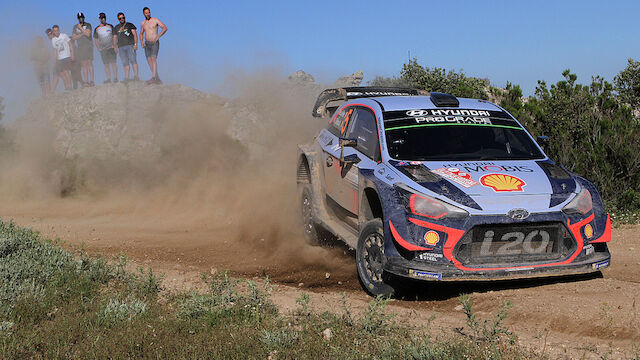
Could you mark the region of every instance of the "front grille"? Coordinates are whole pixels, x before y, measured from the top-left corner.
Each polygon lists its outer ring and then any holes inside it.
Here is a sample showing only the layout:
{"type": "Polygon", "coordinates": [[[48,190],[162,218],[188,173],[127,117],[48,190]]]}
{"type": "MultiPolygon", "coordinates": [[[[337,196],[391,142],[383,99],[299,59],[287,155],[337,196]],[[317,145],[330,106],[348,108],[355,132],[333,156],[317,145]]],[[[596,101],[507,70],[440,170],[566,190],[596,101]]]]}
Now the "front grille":
{"type": "Polygon", "coordinates": [[[480,225],[473,228],[463,237],[454,250],[454,257],[464,265],[478,265],[486,267],[493,265],[504,266],[541,263],[552,261],[560,261],[570,256],[576,249],[576,242],[562,223],[556,222],[548,222],[546,223],[511,224],[502,224],[480,225]]]}

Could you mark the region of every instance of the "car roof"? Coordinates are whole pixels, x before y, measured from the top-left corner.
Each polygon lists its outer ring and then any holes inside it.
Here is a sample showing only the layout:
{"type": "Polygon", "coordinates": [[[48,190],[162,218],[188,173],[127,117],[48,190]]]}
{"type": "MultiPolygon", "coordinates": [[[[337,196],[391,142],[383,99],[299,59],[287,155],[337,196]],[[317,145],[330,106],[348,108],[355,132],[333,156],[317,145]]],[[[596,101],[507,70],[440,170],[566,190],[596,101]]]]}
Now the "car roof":
{"type": "MultiPolygon", "coordinates": [[[[437,107],[431,100],[429,96],[384,96],[368,98],[380,103],[384,111],[392,111],[414,109],[433,109],[444,108],[442,107],[437,107]]],[[[484,100],[465,98],[457,98],[460,105],[454,108],[469,109],[502,111],[503,109],[492,103],[484,100]]],[[[447,109],[452,107],[443,107],[447,109]]]]}

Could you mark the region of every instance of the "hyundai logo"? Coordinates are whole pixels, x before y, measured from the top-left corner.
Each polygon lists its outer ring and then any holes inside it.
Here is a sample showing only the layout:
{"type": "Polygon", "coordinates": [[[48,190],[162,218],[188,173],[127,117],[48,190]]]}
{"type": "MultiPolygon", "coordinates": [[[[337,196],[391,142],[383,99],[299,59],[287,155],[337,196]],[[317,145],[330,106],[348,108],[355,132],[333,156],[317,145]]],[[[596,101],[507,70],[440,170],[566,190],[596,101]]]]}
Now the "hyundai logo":
{"type": "Polygon", "coordinates": [[[430,114],[428,110],[410,110],[406,112],[406,115],[414,117],[423,116],[430,114]]]}
{"type": "Polygon", "coordinates": [[[517,208],[519,209],[513,209],[508,212],[508,216],[515,220],[523,220],[529,217],[530,213],[525,209],[517,208]]]}

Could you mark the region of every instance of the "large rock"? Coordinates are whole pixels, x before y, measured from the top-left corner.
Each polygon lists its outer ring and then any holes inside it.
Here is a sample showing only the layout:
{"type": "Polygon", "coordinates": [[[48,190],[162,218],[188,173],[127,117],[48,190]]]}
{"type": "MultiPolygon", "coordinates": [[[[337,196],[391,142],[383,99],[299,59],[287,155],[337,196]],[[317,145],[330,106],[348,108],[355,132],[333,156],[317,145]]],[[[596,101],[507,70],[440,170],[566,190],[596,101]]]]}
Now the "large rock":
{"type": "Polygon", "coordinates": [[[350,75],[341,77],[336,80],[333,85],[335,87],[347,87],[360,86],[362,82],[363,78],[363,72],[361,71],[357,71],[350,75]]]}
{"type": "Polygon", "coordinates": [[[45,130],[53,136],[53,146],[55,151],[67,158],[79,155],[91,158],[107,158],[114,157],[126,159],[132,156],[154,156],[162,151],[161,146],[156,140],[162,124],[175,109],[187,109],[191,107],[215,105],[221,106],[223,99],[182,85],[146,85],[140,82],[132,82],[127,84],[119,83],[80,89],[35,100],[29,107],[24,115],[13,124],[23,136],[45,130]]]}

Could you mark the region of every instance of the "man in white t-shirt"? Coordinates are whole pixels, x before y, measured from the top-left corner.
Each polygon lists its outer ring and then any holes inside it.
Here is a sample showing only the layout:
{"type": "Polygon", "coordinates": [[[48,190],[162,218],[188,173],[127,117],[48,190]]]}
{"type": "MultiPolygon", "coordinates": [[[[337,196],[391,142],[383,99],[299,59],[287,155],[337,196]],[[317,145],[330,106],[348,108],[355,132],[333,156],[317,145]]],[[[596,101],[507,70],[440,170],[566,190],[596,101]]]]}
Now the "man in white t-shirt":
{"type": "MultiPolygon", "coordinates": [[[[58,24],[52,27],[53,34],[53,38],[51,39],[54,51],[54,59],[56,60],[54,72],[63,79],[65,90],[71,90],[70,64],[74,57],[74,47],[70,38],[65,34],[61,34],[58,24]]],[[[57,78],[54,78],[52,90],[54,93],[57,86],[57,78]]]]}

